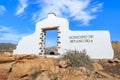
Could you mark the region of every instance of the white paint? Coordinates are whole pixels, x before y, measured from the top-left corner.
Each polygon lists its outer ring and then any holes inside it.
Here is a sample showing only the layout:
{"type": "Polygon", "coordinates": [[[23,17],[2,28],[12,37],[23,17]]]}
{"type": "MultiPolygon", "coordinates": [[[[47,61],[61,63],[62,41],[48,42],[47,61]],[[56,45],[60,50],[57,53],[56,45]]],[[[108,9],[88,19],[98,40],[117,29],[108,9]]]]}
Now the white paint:
{"type": "Polygon", "coordinates": [[[93,58],[113,58],[113,50],[112,50],[110,38],[109,31],[69,31],[69,33],[62,37],[61,40],[61,46],[60,53],[63,53],[63,51],[65,52],[67,50],[76,50],[81,51],[85,49],[88,55],[93,58]],[[94,37],[90,38],[81,38],[73,39],[69,39],[69,36],[83,36],[81,35],[86,36],[86,35],[91,36],[91,35],[94,37]],[[74,40],[79,42],[77,42],[70,43],[70,40],[74,40]],[[85,42],[85,40],[88,40],[92,42],[85,42]],[[81,40],[84,42],[80,42],[81,40]]]}
{"type": "Polygon", "coordinates": [[[47,19],[45,19],[41,21],[36,24],[36,28],[35,33],[34,33],[31,35],[23,37],[21,41],[20,40],[16,49],[13,53],[16,54],[37,54],[41,53],[44,54],[44,40],[45,36],[43,31],[42,33],[42,28],[43,28],[57,27],[59,34],[58,32],[58,36],[61,38],[58,38],[58,42],[61,42],[59,43],[58,44],[58,53],[63,54],[67,51],[65,50],[74,50],[83,51],[81,50],[85,49],[88,55],[92,58],[113,58],[113,50],[111,44],[110,38],[110,34],[109,31],[73,31],[69,30],[69,25],[68,21],[64,18],[59,18],[57,17],[53,14],[49,14],[47,19]],[[40,39],[41,37],[42,39],[40,39]],[[41,40],[43,39],[43,41],[41,40]],[[87,39],[87,43],[86,41],[87,39]],[[73,40],[73,44],[72,42],[73,40]],[[81,42],[82,41],[84,42],[81,42]]]}

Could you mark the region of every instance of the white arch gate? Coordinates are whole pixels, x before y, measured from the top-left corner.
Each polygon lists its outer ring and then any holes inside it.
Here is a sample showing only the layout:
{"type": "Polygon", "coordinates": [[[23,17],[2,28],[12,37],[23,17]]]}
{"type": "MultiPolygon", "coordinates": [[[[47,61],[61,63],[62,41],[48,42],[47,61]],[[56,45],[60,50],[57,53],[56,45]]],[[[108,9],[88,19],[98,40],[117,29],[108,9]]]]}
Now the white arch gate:
{"type": "Polygon", "coordinates": [[[12,52],[15,54],[40,54],[44,55],[45,51],[45,31],[48,30],[52,30],[56,29],[58,34],[57,43],[58,52],[60,55],[65,53],[67,49],[68,50],[76,50],[80,51],[84,49],[85,49],[88,55],[92,58],[113,58],[113,50],[111,44],[110,38],[110,34],[109,31],[73,31],[69,30],[69,23],[67,19],[63,18],[56,17],[55,14],[51,13],[50,13],[47,18],[39,22],[37,22],[36,27],[36,28],[35,32],[31,35],[23,37],[19,42],[16,49],[12,52]]]}

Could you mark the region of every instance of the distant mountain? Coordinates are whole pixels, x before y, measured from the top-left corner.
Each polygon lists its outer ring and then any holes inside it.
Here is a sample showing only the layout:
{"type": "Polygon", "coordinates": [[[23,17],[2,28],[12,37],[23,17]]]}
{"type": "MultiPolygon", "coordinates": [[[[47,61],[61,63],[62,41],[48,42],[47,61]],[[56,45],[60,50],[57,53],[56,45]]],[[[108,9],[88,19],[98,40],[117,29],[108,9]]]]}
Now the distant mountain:
{"type": "Polygon", "coordinates": [[[17,44],[7,43],[0,43],[0,53],[5,52],[11,52],[12,54],[12,52],[16,47],[17,44]]]}

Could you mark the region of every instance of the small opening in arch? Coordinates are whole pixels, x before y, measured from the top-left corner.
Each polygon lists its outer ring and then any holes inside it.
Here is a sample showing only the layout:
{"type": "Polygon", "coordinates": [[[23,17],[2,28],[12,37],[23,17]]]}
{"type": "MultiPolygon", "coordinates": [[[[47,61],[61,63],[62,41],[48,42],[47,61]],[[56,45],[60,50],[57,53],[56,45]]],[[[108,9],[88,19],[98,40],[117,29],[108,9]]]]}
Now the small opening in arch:
{"type": "Polygon", "coordinates": [[[50,55],[54,55],[56,54],[52,51],[51,53],[50,51],[50,55]]]}

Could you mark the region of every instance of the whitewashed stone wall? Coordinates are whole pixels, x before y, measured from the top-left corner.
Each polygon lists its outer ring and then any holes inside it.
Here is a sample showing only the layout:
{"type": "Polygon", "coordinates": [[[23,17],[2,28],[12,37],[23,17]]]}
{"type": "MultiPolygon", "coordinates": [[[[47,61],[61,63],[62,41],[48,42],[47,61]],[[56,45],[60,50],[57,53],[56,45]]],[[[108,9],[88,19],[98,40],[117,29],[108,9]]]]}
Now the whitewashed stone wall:
{"type": "Polygon", "coordinates": [[[44,30],[50,29],[54,28],[57,29],[58,34],[57,43],[58,53],[63,54],[68,50],[76,50],[81,51],[85,49],[88,55],[92,58],[113,58],[113,50],[111,44],[110,38],[110,34],[109,31],[73,31],[69,30],[69,25],[68,21],[64,18],[61,18],[57,17],[53,14],[49,14],[47,19],[45,19],[41,21],[36,24],[36,28],[35,32],[31,35],[23,37],[21,41],[20,40],[17,46],[16,50],[13,51],[14,54],[40,54],[44,55],[45,49],[45,32],[44,30]]]}

